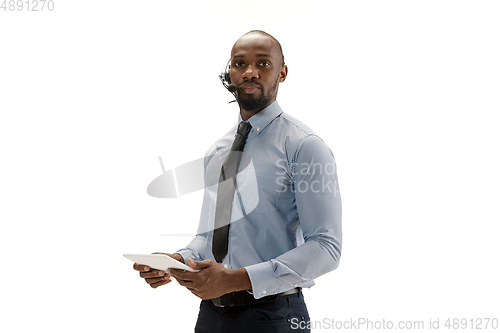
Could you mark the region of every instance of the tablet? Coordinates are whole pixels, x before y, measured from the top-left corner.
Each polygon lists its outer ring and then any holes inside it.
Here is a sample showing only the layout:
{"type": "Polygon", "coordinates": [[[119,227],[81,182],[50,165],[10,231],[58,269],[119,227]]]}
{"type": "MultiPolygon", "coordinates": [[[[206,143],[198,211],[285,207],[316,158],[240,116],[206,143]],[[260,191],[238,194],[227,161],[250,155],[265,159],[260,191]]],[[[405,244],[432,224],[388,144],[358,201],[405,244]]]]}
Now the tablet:
{"type": "Polygon", "coordinates": [[[159,254],[124,254],[124,257],[139,264],[148,266],[151,268],[165,271],[166,272],[168,268],[178,269],[193,272],[197,271],[188,266],[174,259],[167,255],[159,254]]]}

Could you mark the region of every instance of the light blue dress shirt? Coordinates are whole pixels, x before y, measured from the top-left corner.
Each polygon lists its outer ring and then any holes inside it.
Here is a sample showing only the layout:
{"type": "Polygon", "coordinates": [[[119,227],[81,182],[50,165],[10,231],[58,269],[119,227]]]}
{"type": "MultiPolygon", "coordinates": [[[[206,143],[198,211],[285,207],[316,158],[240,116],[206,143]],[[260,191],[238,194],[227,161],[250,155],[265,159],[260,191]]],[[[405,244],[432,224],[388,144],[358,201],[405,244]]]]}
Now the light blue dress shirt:
{"type": "MultiPolygon", "coordinates": [[[[225,268],[245,268],[252,284],[252,293],[256,299],[286,291],[295,287],[311,287],[314,283],[313,279],[337,268],[340,259],[342,242],[341,219],[341,202],[334,156],[325,143],[310,129],[299,121],[285,114],[276,101],[247,120],[252,126],[244,151],[252,160],[247,167],[241,166],[237,178],[238,192],[233,203],[233,215],[229,232],[228,253],[222,263],[225,268]]],[[[198,261],[208,259],[215,260],[212,253],[212,242],[217,190],[217,184],[205,188],[198,234],[187,247],[177,251],[187,263],[188,257],[198,261]]],[[[208,150],[205,160],[205,177],[209,179],[208,170],[217,170],[216,178],[234,140],[237,128],[237,124],[208,150]]],[[[238,123],[242,120],[240,115],[238,123]]]]}

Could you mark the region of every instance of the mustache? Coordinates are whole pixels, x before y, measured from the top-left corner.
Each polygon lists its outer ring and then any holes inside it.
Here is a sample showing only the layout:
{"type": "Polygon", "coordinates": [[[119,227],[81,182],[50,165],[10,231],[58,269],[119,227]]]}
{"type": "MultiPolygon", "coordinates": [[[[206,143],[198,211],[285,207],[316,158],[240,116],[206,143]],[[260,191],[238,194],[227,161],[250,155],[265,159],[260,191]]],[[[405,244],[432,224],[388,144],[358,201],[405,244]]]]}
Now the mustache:
{"type": "Polygon", "coordinates": [[[236,87],[239,89],[240,89],[242,85],[247,84],[252,84],[258,86],[263,92],[264,88],[260,83],[253,81],[245,81],[241,83],[236,87]]]}

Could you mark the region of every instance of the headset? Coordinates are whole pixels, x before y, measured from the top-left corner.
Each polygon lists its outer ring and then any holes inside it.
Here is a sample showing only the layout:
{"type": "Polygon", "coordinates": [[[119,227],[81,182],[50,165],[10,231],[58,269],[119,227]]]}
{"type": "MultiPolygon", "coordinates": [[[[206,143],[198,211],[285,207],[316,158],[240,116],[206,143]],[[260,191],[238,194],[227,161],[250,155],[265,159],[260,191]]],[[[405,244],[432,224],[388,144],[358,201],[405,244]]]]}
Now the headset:
{"type": "Polygon", "coordinates": [[[225,68],[224,69],[219,76],[219,78],[221,81],[224,87],[229,91],[236,97],[237,86],[231,82],[230,75],[229,67],[230,65],[230,59],[226,64],[225,68]]]}

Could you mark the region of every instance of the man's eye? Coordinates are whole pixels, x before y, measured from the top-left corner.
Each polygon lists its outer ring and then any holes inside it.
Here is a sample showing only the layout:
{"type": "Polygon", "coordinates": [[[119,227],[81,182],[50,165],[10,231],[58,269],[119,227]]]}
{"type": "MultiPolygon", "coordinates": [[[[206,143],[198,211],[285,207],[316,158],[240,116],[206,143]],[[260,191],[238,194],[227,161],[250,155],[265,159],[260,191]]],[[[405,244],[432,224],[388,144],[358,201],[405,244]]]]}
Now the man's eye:
{"type": "Polygon", "coordinates": [[[266,61],[262,61],[258,63],[260,65],[258,66],[265,67],[270,65],[270,63],[266,61]]]}
{"type": "Polygon", "coordinates": [[[240,67],[243,66],[244,63],[242,62],[236,62],[235,65],[236,67],[240,67]]]}

